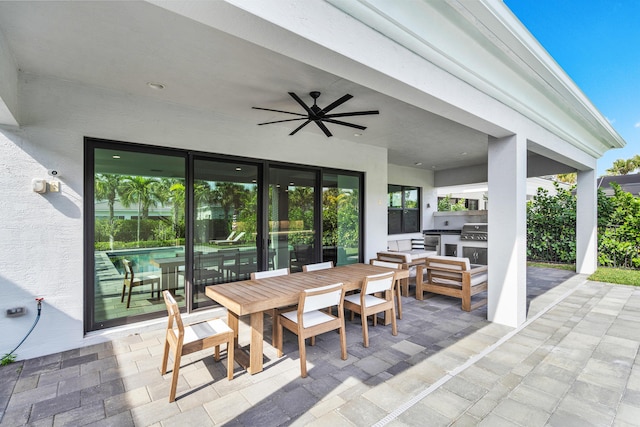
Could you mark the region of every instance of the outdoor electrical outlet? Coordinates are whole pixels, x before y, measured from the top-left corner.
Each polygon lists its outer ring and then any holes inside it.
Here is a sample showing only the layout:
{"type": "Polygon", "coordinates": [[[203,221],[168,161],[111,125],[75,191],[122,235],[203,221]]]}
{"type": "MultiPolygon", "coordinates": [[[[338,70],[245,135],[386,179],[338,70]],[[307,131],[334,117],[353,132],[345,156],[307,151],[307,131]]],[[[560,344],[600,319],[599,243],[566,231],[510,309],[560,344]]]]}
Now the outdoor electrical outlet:
{"type": "Polygon", "coordinates": [[[24,315],[26,312],[26,308],[24,307],[14,307],[16,308],[7,309],[6,314],[7,317],[16,317],[24,315]]]}
{"type": "Polygon", "coordinates": [[[49,182],[49,191],[52,192],[59,192],[60,190],[60,186],[58,181],[53,181],[49,182]]]}

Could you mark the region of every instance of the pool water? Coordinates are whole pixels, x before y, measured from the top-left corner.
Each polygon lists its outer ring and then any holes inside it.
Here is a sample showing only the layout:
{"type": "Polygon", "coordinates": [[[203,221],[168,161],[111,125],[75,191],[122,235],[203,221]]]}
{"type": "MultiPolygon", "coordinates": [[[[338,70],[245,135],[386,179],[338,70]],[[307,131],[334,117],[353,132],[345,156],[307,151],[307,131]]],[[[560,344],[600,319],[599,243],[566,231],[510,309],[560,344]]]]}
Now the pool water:
{"type": "Polygon", "coordinates": [[[134,273],[141,272],[146,272],[159,271],[159,268],[151,264],[151,260],[155,258],[162,258],[175,257],[177,254],[184,255],[184,247],[168,247],[166,248],[154,248],[142,249],[120,250],[111,252],[107,252],[107,255],[120,274],[124,274],[123,259],[129,259],[133,264],[133,269],[134,273]]]}

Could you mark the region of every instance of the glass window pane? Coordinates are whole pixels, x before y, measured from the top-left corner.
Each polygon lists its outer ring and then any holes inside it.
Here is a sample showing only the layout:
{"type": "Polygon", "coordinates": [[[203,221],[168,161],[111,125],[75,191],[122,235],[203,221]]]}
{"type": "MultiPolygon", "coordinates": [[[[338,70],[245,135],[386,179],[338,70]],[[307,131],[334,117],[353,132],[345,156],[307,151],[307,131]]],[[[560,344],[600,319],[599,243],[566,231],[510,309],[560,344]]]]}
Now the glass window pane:
{"type": "Polygon", "coordinates": [[[194,164],[194,195],[193,288],[192,298],[194,309],[214,304],[205,294],[206,285],[249,279],[250,273],[259,269],[256,241],[257,232],[258,188],[257,182],[259,169],[256,165],[200,159],[195,159],[194,164]]]}
{"type": "Polygon", "coordinates": [[[404,208],[411,209],[418,208],[419,204],[419,193],[417,188],[413,187],[404,187],[404,208]]]}
{"type": "Polygon", "coordinates": [[[269,233],[270,269],[290,268],[291,272],[302,271],[302,265],[318,262],[315,255],[315,200],[316,172],[303,170],[279,168],[274,168],[269,169],[269,205],[268,209],[269,233]]]}
{"type": "Polygon", "coordinates": [[[335,265],[341,265],[360,262],[360,226],[361,222],[360,213],[360,176],[325,173],[323,177],[323,211],[322,215],[323,235],[322,239],[323,251],[322,261],[333,261],[335,265]]]}
{"type": "MultiPolygon", "coordinates": [[[[93,310],[94,328],[100,328],[107,324],[125,323],[123,319],[133,316],[165,312],[166,308],[160,292],[163,288],[184,294],[184,258],[175,257],[184,253],[185,222],[185,158],[123,150],[95,148],[94,153],[94,254],[95,262],[93,310]],[[163,263],[167,259],[172,262],[163,263]]],[[[179,305],[184,306],[185,298],[178,298],[179,305]]]]}
{"type": "Polygon", "coordinates": [[[404,228],[403,232],[405,233],[416,232],[420,232],[419,223],[419,210],[409,209],[411,210],[405,210],[403,216],[404,228]]]}
{"type": "Polygon", "coordinates": [[[390,209],[388,212],[388,234],[398,234],[402,233],[402,210],[394,209],[390,209]]]}
{"type": "Polygon", "coordinates": [[[402,186],[394,185],[388,185],[388,208],[402,208],[402,186]]]}

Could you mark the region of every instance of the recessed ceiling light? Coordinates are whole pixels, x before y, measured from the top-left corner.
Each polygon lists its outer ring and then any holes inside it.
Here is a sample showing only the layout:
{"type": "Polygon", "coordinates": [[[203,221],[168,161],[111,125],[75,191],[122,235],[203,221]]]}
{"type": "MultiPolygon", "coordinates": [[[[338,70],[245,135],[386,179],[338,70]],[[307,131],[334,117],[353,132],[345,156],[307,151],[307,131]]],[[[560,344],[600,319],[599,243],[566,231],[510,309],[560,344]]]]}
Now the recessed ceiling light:
{"type": "Polygon", "coordinates": [[[119,159],[122,158],[118,155],[113,155],[112,158],[115,159],[119,159]]]}
{"type": "Polygon", "coordinates": [[[433,169],[434,169],[438,168],[434,165],[430,167],[433,169]]]}
{"type": "Polygon", "coordinates": [[[416,166],[420,166],[424,163],[420,162],[415,162],[414,165],[416,166]]]}
{"type": "Polygon", "coordinates": [[[236,167],[235,169],[236,171],[240,171],[243,169],[240,167],[236,167]]]}
{"type": "Polygon", "coordinates": [[[463,156],[467,155],[467,152],[461,152],[460,154],[463,156]]]}
{"type": "Polygon", "coordinates": [[[153,82],[147,82],[147,85],[151,88],[157,90],[161,90],[165,89],[165,85],[161,83],[153,82]]]}
{"type": "Polygon", "coordinates": [[[355,138],[356,137],[359,137],[363,135],[360,133],[354,133],[355,138]]]}
{"type": "Polygon", "coordinates": [[[290,186],[294,186],[295,185],[294,182],[290,182],[289,184],[290,186]]]}

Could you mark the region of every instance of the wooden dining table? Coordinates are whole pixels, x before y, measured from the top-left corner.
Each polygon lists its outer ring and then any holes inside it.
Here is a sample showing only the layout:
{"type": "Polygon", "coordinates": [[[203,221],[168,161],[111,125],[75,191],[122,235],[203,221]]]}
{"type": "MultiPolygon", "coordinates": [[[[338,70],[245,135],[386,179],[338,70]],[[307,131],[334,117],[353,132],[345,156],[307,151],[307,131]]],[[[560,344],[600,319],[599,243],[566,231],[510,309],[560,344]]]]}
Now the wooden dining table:
{"type": "Polygon", "coordinates": [[[239,321],[241,316],[250,315],[250,341],[249,354],[239,349],[235,353],[235,360],[251,374],[263,371],[263,344],[264,312],[278,308],[294,305],[298,303],[300,291],[336,283],[343,283],[346,291],[360,290],[366,276],[393,271],[396,275],[396,282],[409,276],[409,270],[397,270],[384,267],[358,263],[322,270],[296,273],[288,275],[256,280],[248,280],[208,286],[205,292],[207,296],[227,309],[229,326],[234,330],[236,347],[238,347],[239,321]]]}

